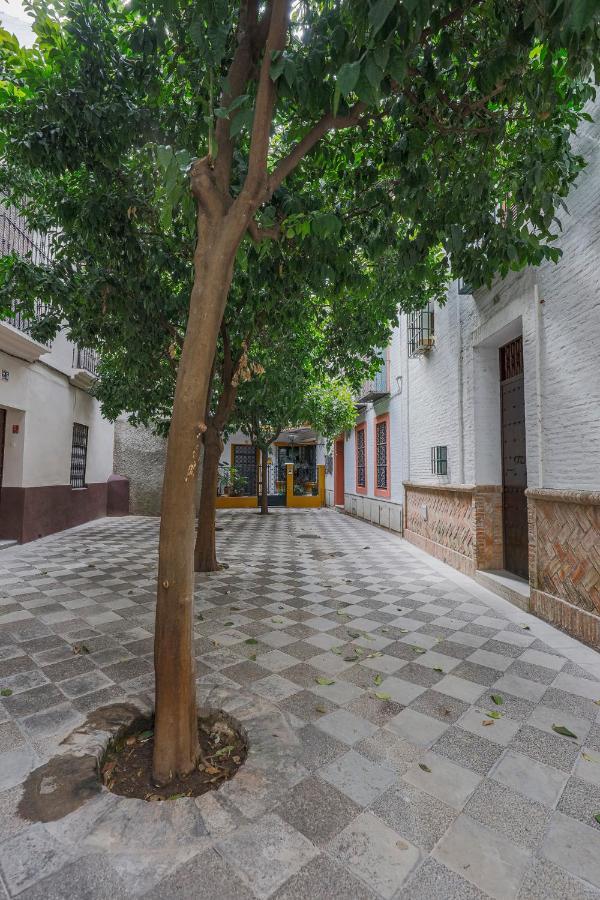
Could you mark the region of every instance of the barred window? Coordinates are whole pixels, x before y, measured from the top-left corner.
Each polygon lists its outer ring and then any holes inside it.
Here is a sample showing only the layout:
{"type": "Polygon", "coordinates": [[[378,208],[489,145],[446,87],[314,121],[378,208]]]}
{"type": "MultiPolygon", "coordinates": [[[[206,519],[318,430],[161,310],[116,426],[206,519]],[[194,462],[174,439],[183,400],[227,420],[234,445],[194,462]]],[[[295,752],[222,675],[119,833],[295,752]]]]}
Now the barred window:
{"type": "Polygon", "coordinates": [[[435,324],[434,309],[431,303],[427,308],[414,311],[408,315],[407,321],[408,341],[408,353],[409,357],[414,357],[428,353],[435,346],[435,324]]]}
{"type": "Polygon", "coordinates": [[[75,488],[81,488],[85,487],[85,481],[87,457],[88,433],[88,426],[77,423],[73,423],[71,459],[70,480],[71,486],[75,488]]]}
{"type": "Polygon", "coordinates": [[[388,459],[387,428],[388,426],[387,419],[376,423],[375,437],[376,439],[376,486],[378,490],[387,490],[388,486],[388,459]]]}
{"type": "Polygon", "coordinates": [[[366,488],[366,440],[365,429],[363,425],[356,430],[356,483],[358,488],[366,488]]]}

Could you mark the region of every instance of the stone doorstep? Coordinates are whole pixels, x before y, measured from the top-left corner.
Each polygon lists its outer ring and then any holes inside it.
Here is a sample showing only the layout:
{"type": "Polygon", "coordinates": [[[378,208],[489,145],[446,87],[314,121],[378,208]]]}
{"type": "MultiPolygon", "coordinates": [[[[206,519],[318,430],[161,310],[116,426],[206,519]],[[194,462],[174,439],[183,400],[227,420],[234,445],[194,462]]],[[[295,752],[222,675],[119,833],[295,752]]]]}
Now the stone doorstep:
{"type": "Polygon", "coordinates": [[[476,570],[472,577],[485,588],[502,597],[525,612],[529,612],[530,592],[530,586],[528,582],[506,571],[496,571],[476,570]]]}

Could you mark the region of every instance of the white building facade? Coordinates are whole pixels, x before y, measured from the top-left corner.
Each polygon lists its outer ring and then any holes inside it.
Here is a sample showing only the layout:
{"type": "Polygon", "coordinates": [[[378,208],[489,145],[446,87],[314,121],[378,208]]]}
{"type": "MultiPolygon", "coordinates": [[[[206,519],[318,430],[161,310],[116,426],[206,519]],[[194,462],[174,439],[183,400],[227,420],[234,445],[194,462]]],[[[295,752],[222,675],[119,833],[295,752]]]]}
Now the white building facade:
{"type": "MultiPolygon", "coordinates": [[[[75,347],[61,331],[49,347],[33,339],[30,333],[31,323],[18,313],[0,322],[0,540],[26,542],[106,514],[114,502],[119,507],[118,494],[123,485],[112,487],[114,429],[112,424],[102,417],[98,402],[89,392],[95,381],[95,356],[91,351],[75,347]]],[[[1,208],[0,215],[1,252],[43,253],[16,213],[1,208]]],[[[113,511],[128,511],[122,497],[119,508],[113,511]]]]}
{"type": "Polygon", "coordinates": [[[585,122],[577,136],[576,148],[588,162],[566,201],[570,212],[561,214],[563,230],[557,242],[563,253],[561,261],[516,273],[473,295],[453,283],[444,306],[402,318],[387,351],[388,365],[387,393],[358,410],[357,427],[340,441],[327,487],[328,503],[396,530],[399,517],[403,536],[423,549],[508,596],[516,602],[597,646],[600,638],[600,125],[585,122]],[[389,417],[389,496],[377,496],[373,472],[375,424],[382,413],[389,417]],[[360,484],[357,435],[363,426],[366,433],[366,488],[360,484]]]}

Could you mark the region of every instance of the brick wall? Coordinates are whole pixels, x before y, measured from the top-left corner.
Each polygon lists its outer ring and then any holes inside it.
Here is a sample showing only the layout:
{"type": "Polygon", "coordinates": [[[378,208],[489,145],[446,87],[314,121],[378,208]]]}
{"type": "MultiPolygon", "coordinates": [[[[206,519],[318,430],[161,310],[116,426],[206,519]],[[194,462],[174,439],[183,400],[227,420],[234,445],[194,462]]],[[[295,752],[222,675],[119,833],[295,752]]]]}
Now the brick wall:
{"type": "Polygon", "coordinates": [[[529,610],[596,648],[600,647],[600,492],[541,490],[528,489],[529,564],[531,591],[529,610]]]}

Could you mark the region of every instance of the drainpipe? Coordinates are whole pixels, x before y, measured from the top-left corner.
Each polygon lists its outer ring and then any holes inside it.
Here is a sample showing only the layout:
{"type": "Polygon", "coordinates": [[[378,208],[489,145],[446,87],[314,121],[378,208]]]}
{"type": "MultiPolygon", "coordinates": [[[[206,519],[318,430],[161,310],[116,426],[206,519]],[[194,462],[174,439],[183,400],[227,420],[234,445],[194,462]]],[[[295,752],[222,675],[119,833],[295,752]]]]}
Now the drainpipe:
{"type": "Polygon", "coordinates": [[[457,446],[458,468],[458,482],[464,485],[464,421],[463,398],[463,381],[462,352],[463,348],[461,322],[461,294],[457,284],[456,316],[458,340],[457,357],[457,399],[458,409],[457,413],[458,423],[458,437],[457,446]]]}
{"type": "Polygon", "coordinates": [[[542,313],[542,306],[543,302],[540,298],[538,285],[537,282],[534,286],[535,320],[536,325],[535,332],[536,366],[536,397],[538,457],[538,487],[543,489],[544,483],[543,426],[542,385],[542,355],[541,338],[543,326],[542,313]]]}

